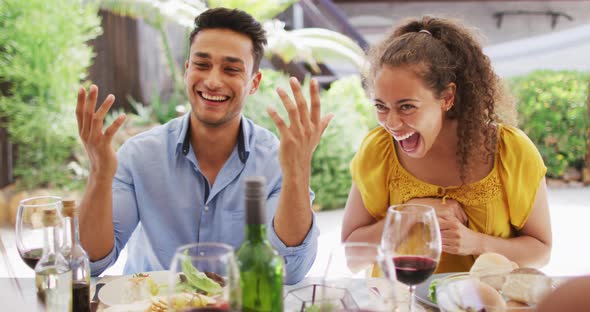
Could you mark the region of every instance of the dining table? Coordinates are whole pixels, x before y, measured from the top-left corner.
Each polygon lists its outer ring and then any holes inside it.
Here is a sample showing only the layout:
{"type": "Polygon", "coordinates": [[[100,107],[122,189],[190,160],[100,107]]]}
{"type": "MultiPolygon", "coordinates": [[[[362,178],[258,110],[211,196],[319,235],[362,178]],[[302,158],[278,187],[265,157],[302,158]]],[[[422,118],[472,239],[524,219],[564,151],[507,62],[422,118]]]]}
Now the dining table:
{"type": "MultiPolygon", "coordinates": [[[[28,277],[0,277],[0,303],[0,310],[5,311],[43,311],[43,307],[38,304],[36,293],[35,282],[34,278],[28,277]]],[[[119,277],[120,276],[104,276],[91,279],[91,312],[103,311],[109,307],[99,301],[95,293],[96,287],[107,283],[119,277]]],[[[396,287],[397,293],[396,295],[397,299],[398,311],[407,311],[409,296],[407,287],[400,283],[396,287]]],[[[321,279],[317,277],[307,277],[297,284],[284,286],[284,293],[287,294],[291,290],[319,283],[321,279]]],[[[413,311],[420,312],[439,311],[429,306],[414,300],[413,311]]],[[[299,311],[300,307],[290,306],[285,306],[285,311],[299,311]]]]}
{"type": "MultiPolygon", "coordinates": [[[[21,312],[38,311],[45,311],[37,299],[36,289],[34,276],[30,270],[18,255],[18,252],[13,244],[5,244],[6,241],[14,241],[14,235],[11,229],[1,231],[0,242],[0,311],[17,311],[21,312]]],[[[96,294],[96,289],[122,276],[118,275],[109,275],[107,276],[93,277],[91,280],[90,295],[91,301],[91,312],[107,310],[108,306],[100,302],[99,298],[96,294]]],[[[396,293],[396,304],[401,308],[396,311],[406,311],[409,301],[408,287],[396,281],[395,289],[396,293]]],[[[321,284],[321,277],[308,276],[298,283],[293,285],[285,285],[283,290],[285,295],[293,290],[316,284],[321,284]]],[[[438,310],[416,300],[414,300],[413,312],[423,312],[436,311],[438,310]]],[[[284,311],[301,311],[300,307],[286,305],[285,304],[284,311]]]]}

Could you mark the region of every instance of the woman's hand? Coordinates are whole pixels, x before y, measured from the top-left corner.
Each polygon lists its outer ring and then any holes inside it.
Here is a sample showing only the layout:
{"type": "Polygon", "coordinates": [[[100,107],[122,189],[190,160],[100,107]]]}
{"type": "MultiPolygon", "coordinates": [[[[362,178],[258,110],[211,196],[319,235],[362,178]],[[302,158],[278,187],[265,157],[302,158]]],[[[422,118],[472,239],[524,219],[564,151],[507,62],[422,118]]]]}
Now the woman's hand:
{"type": "Polygon", "coordinates": [[[463,255],[470,255],[479,254],[480,240],[479,241],[480,235],[486,235],[472,231],[463,224],[454,216],[447,212],[439,216],[438,220],[441,232],[442,246],[442,251],[450,254],[463,255]]]}
{"type": "Polygon", "coordinates": [[[429,198],[413,198],[406,203],[411,204],[419,204],[431,206],[434,208],[438,218],[442,215],[446,215],[449,211],[451,215],[455,216],[460,223],[467,226],[468,218],[463,209],[462,205],[457,201],[453,199],[447,198],[444,204],[441,198],[427,197],[429,198]]]}

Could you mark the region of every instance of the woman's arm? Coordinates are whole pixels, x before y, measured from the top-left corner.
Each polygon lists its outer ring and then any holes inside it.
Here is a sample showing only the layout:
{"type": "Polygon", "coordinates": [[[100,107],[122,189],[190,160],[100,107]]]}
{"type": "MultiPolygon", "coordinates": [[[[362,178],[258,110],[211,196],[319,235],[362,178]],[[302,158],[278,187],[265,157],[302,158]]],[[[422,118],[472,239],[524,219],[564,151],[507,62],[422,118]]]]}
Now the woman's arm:
{"type": "Polygon", "coordinates": [[[551,251],[552,237],[549,210],[547,201],[546,186],[545,179],[542,179],[537,191],[537,193],[532,210],[524,226],[518,233],[517,237],[508,239],[496,237],[472,231],[461,224],[454,218],[444,218],[439,219],[443,246],[443,251],[451,254],[468,255],[477,255],[488,252],[495,252],[503,255],[517,263],[522,267],[540,267],[548,263],[551,251]]]}
{"type": "Polygon", "coordinates": [[[345,208],[345,213],[343,219],[341,238],[342,242],[368,242],[380,244],[380,242],[383,229],[384,219],[379,221],[375,220],[368,212],[364,206],[360,192],[353,182],[345,208]]]}
{"type": "MultiPolygon", "coordinates": [[[[538,188],[532,210],[524,226],[518,233],[518,237],[507,239],[503,239],[484,235],[481,239],[481,253],[486,252],[496,252],[504,255],[513,261],[517,262],[521,267],[540,267],[545,265],[549,262],[552,244],[552,235],[549,209],[547,199],[547,191],[545,178],[543,178],[538,188]]],[[[518,197],[518,194],[513,195],[518,197]]]]}

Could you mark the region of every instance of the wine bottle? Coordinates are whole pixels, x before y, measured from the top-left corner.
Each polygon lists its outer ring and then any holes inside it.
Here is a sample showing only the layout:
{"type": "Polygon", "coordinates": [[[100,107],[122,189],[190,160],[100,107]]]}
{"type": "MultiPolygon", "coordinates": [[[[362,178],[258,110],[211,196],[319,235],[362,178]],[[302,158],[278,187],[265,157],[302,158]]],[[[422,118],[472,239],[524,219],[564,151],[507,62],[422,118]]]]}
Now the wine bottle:
{"type": "Polygon", "coordinates": [[[41,211],[41,218],[44,229],[44,242],[43,253],[39,261],[35,267],[35,279],[37,290],[38,299],[44,307],[45,311],[58,312],[72,312],[72,273],[69,264],[58,249],[59,241],[58,237],[60,221],[56,209],[46,209],[41,211]]]}
{"type": "Polygon", "coordinates": [[[265,183],[264,177],[250,177],[246,179],[245,188],[246,224],[246,236],[237,253],[237,258],[240,274],[240,284],[242,295],[242,311],[283,311],[283,259],[271,245],[266,236],[265,183]]]}
{"type": "Polygon", "coordinates": [[[64,256],[69,263],[70,268],[72,272],[73,312],[86,312],[90,311],[90,267],[88,255],[81,245],[79,239],[78,216],[78,211],[75,200],[62,200],[64,223],[64,243],[62,247],[62,252],[64,256]]]}

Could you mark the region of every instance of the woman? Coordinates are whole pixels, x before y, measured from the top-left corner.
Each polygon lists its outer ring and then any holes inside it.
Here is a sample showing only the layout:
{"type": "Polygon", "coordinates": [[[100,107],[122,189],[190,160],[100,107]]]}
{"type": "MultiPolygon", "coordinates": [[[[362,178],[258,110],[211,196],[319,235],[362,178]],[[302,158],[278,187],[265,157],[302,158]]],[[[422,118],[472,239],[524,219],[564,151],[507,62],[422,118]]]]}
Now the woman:
{"type": "Polygon", "coordinates": [[[496,112],[502,94],[498,76],[493,72],[489,58],[483,54],[481,47],[467,29],[458,22],[439,18],[425,17],[409,21],[396,28],[387,38],[369,52],[371,66],[367,79],[372,92],[379,126],[367,135],[351,164],[353,183],[346,206],[342,230],[342,240],[376,242],[380,240],[387,208],[394,204],[409,203],[426,204],[435,207],[441,231],[443,252],[437,272],[468,271],[478,255],[487,252],[498,252],[523,267],[541,267],[549,261],[551,246],[551,235],[545,178],[546,168],[538,151],[525,134],[516,128],[503,124],[496,112]]]}

